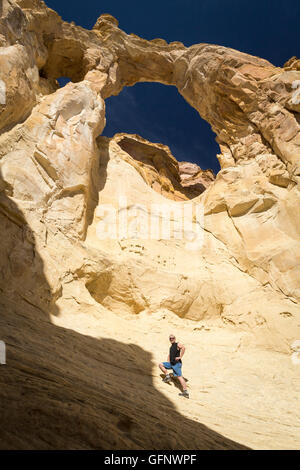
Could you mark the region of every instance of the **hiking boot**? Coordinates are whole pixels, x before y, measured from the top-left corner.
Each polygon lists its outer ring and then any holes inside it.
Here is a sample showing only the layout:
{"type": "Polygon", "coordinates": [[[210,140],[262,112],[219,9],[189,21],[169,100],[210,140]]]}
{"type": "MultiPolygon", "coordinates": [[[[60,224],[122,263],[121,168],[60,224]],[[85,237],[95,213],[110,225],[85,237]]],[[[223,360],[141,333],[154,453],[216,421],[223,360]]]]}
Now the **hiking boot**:
{"type": "Polygon", "coordinates": [[[171,381],[172,380],[170,376],[171,375],[166,375],[164,379],[163,378],[163,382],[167,383],[171,381]]]}
{"type": "Polygon", "coordinates": [[[185,390],[181,393],[179,393],[179,396],[186,397],[184,398],[189,398],[189,394],[187,390],[185,390]]]}

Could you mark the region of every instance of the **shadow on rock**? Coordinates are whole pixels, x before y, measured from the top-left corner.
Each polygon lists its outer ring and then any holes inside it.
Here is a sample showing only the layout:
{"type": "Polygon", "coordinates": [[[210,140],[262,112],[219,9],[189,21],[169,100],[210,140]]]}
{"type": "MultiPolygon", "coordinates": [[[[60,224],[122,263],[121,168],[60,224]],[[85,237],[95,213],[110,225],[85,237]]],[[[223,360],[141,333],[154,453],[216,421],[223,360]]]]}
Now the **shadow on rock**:
{"type": "Polygon", "coordinates": [[[43,262],[35,247],[34,236],[16,202],[9,197],[3,183],[0,201],[1,230],[0,235],[1,258],[0,273],[0,339],[5,341],[7,353],[6,365],[1,366],[0,380],[1,420],[0,449],[225,449],[241,449],[245,447],[219,434],[202,424],[182,416],[162,393],[153,386],[153,365],[152,354],[133,344],[125,344],[112,339],[98,339],[80,334],[72,330],[56,326],[50,322],[47,305],[51,303],[51,290],[44,273],[43,262]]]}

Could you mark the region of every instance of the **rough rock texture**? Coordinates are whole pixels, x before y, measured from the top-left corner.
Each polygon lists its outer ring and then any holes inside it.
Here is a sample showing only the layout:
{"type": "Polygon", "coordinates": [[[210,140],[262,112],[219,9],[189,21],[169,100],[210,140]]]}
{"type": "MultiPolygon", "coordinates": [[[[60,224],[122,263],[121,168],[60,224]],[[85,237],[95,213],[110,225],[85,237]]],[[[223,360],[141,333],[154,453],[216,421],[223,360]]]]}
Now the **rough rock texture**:
{"type": "Polygon", "coordinates": [[[209,169],[207,170],[202,170],[197,164],[186,162],[179,162],[179,171],[180,175],[181,183],[183,187],[188,188],[189,192],[190,198],[196,197],[198,195],[202,193],[213,183],[215,179],[215,175],[213,171],[209,169]]]}
{"type": "Polygon", "coordinates": [[[284,68],[288,70],[300,70],[300,63],[299,59],[295,56],[290,59],[284,64],[284,68]]]}
{"type": "Polygon", "coordinates": [[[1,366],[1,448],[238,448],[242,445],[259,448],[299,448],[299,364],[290,360],[300,336],[300,188],[300,71],[295,57],[281,69],[262,59],[217,45],[199,44],[187,48],[180,42],[167,43],[162,38],[148,41],[120,30],[116,19],[107,14],[100,15],[92,31],[65,22],[40,0],[4,0],[0,7],[0,245],[1,339],[7,343],[7,366],[1,366]],[[105,125],[105,98],[119,93],[123,88],[146,80],[176,86],[179,93],[209,122],[217,137],[221,170],[216,177],[185,162],[179,164],[165,145],[148,142],[137,135],[119,134],[110,139],[101,135],[105,125]],[[162,341],[174,328],[188,345],[185,368],[195,405],[187,406],[174,393],[162,392],[156,363],[167,353],[162,341]],[[171,213],[172,237],[147,237],[148,223],[167,224],[171,213]],[[115,238],[117,223],[126,214],[128,227],[115,238]],[[67,75],[72,81],[60,89],[56,78],[67,75]],[[182,231],[186,214],[191,214],[191,225],[182,231]],[[107,219],[104,209],[109,207],[113,216],[107,219]],[[174,435],[167,431],[171,422],[174,435]],[[110,236],[103,236],[104,225],[110,236]]]}
{"type": "MultiPolygon", "coordinates": [[[[150,187],[168,199],[177,200],[188,200],[201,194],[209,184],[196,185],[199,183],[204,183],[205,177],[201,178],[200,174],[195,175],[191,182],[182,181],[181,163],[176,160],[170,151],[169,147],[164,145],[150,142],[137,135],[120,134],[116,134],[112,141],[115,142],[114,148],[121,158],[130,163],[138,172],[150,187]]],[[[198,172],[196,173],[206,174],[196,165],[198,172]]],[[[211,178],[211,182],[214,178],[214,174],[207,172],[211,178]]]]}

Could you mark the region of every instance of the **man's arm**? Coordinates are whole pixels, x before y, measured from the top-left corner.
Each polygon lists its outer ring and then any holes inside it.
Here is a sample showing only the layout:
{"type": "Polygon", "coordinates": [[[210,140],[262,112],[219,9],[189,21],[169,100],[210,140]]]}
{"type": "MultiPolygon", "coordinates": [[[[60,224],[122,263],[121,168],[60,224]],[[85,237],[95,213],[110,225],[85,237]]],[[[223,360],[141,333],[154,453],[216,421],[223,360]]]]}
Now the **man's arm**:
{"type": "Polygon", "coordinates": [[[182,359],[183,356],[185,352],[185,346],[183,344],[179,343],[178,342],[178,347],[180,350],[180,356],[175,358],[177,359],[175,360],[179,360],[182,359]]]}

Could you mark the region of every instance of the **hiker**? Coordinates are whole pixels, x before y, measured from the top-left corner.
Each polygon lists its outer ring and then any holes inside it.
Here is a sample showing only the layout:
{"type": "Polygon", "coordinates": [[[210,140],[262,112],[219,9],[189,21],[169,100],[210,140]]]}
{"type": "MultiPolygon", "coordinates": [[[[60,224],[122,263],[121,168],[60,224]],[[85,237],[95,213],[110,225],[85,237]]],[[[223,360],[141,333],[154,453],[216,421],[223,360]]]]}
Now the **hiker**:
{"type": "Polygon", "coordinates": [[[178,378],[183,390],[179,395],[189,399],[189,394],[187,390],[187,386],[185,381],[182,375],[182,358],[185,351],[185,347],[182,343],[177,343],[175,337],[172,333],[169,338],[171,345],[168,357],[167,362],[163,362],[159,364],[159,368],[165,375],[163,381],[167,383],[171,381],[171,377],[167,370],[168,369],[173,369],[173,376],[178,378]]]}

